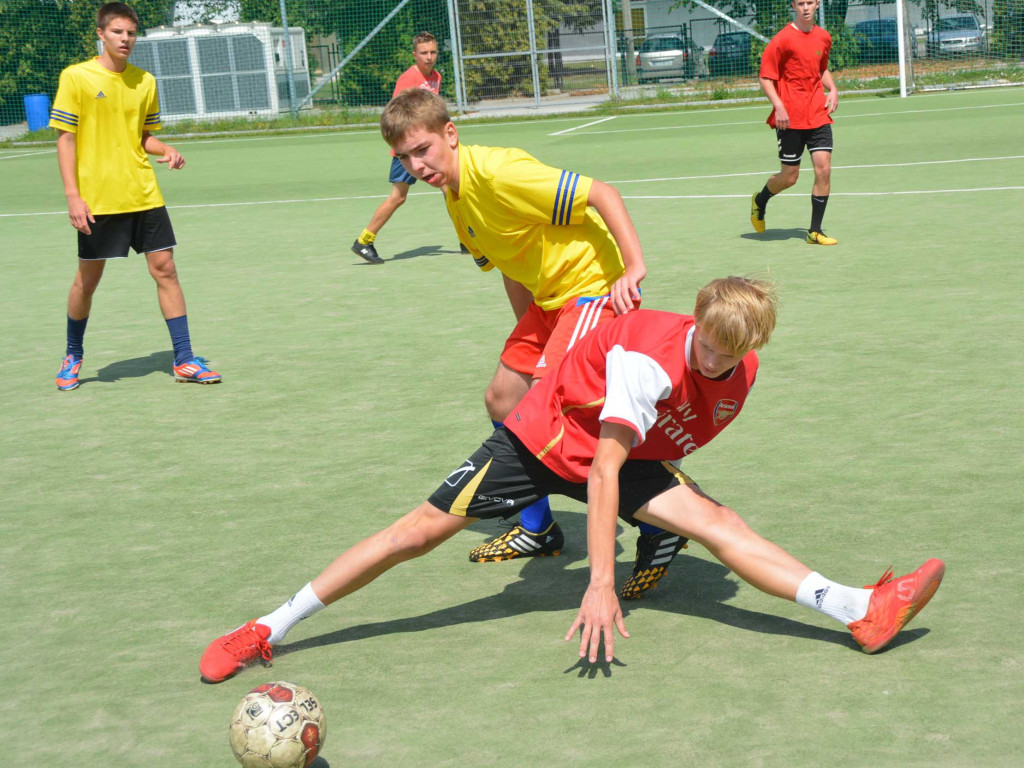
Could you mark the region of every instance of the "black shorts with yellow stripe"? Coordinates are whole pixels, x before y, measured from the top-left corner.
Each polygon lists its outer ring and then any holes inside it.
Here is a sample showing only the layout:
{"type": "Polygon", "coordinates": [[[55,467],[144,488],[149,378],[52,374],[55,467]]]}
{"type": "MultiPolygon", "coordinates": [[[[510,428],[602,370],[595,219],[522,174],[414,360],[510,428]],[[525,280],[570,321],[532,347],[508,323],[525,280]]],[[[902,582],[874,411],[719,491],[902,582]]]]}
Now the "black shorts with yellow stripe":
{"type": "MultiPolygon", "coordinates": [[[[587,484],[571,482],[554,473],[532,454],[512,432],[501,426],[461,466],[450,473],[444,482],[428,499],[432,505],[451,514],[479,518],[511,517],[527,506],[548,495],[559,494],[587,503],[587,484]]],[[[620,471],[619,484],[619,517],[626,523],[637,525],[632,516],[654,497],[681,484],[694,484],[691,479],[669,462],[638,460],[627,460],[620,471]]]]}

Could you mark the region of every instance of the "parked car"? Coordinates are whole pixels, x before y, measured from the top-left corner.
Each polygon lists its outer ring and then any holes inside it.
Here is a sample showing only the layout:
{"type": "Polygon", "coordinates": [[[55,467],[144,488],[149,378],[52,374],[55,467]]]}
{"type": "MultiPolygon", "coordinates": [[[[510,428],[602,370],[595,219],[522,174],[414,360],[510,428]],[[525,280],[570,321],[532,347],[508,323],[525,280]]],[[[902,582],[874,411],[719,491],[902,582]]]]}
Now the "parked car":
{"type": "Polygon", "coordinates": [[[755,66],[751,59],[752,37],[749,33],[742,31],[719,33],[707,55],[708,75],[714,77],[746,74],[754,73],[755,66]]]}
{"type": "Polygon", "coordinates": [[[637,53],[636,64],[639,83],[665,78],[693,78],[697,71],[698,50],[694,43],[683,35],[666,34],[650,36],[644,40],[637,53]]]}
{"type": "Polygon", "coordinates": [[[898,27],[896,18],[887,19],[876,19],[859,22],[855,27],[854,33],[859,42],[860,48],[860,61],[867,63],[898,60],[898,27]]]}
{"type": "Polygon", "coordinates": [[[926,48],[928,56],[940,56],[982,52],[984,48],[983,34],[977,19],[972,15],[958,15],[938,19],[927,39],[926,48]]]}

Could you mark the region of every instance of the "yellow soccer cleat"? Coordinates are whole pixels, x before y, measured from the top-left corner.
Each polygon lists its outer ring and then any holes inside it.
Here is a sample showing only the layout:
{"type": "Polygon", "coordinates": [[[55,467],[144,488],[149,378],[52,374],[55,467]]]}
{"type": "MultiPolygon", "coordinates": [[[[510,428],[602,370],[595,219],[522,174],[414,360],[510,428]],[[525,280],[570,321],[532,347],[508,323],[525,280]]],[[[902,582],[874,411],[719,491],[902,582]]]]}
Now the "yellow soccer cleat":
{"type": "Polygon", "coordinates": [[[556,522],[552,522],[548,529],[541,533],[533,533],[518,525],[514,526],[511,530],[487,543],[478,546],[468,554],[471,562],[498,562],[523,557],[554,556],[559,555],[564,544],[564,536],[560,527],[556,522]]]}
{"type": "Polygon", "coordinates": [[[821,232],[815,231],[808,231],[806,242],[810,244],[826,245],[829,246],[837,244],[838,240],[821,232]]]}
{"type": "Polygon", "coordinates": [[[761,233],[765,232],[765,211],[759,207],[756,201],[757,196],[756,192],[751,199],[751,209],[750,220],[753,227],[756,232],[761,233]]]}
{"type": "Polygon", "coordinates": [[[669,531],[663,531],[656,534],[640,534],[637,540],[636,557],[632,573],[620,591],[620,596],[627,600],[639,599],[645,591],[655,588],[660,580],[666,573],[669,566],[681,549],[687,547],[688,539],[669,531]]]}

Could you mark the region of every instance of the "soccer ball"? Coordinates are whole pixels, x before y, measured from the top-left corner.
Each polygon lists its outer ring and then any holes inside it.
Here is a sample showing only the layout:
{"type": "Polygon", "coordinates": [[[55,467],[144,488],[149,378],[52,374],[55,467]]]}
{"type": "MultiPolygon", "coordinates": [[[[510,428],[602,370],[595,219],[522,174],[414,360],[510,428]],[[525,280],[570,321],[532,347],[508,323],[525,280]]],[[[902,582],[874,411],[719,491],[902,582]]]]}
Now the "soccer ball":
{"type": "Polygon", "coordinates": [[[229,729],[229,740],[234,755],[244,768],[305,768],[314,760],[322,747],[326,734],[326,721],[320,701],[307,688],[288,682],[272,682],[258,686],[246,694],[235,709],[229,729]]]}

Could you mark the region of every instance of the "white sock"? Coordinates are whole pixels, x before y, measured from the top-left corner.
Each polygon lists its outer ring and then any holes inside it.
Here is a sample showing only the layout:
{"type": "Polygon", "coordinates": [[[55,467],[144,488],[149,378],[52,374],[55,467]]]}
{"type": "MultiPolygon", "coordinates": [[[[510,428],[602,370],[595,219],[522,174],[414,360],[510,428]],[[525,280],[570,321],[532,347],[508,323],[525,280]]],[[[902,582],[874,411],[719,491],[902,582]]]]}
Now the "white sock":
{"type": "Polygon", "coordinates": [[[797,603],[827,615],[846,625],[861,619],[866,615],[869,601],[873,590],[849,587],[828,580],[816,572],[811,572],[799,586],[796,597],[797,603]]]}
{"type": "Polygon", "coordinates": [[[272,630],[268,640],[269,645],[280,643],[295,624],[323,609],[325,605],[319,600],[313,591],[311,583],[307,583],[304,587],[285,603],[269,615],[257,619],[257,623],[267,626],[272,630]]]}

